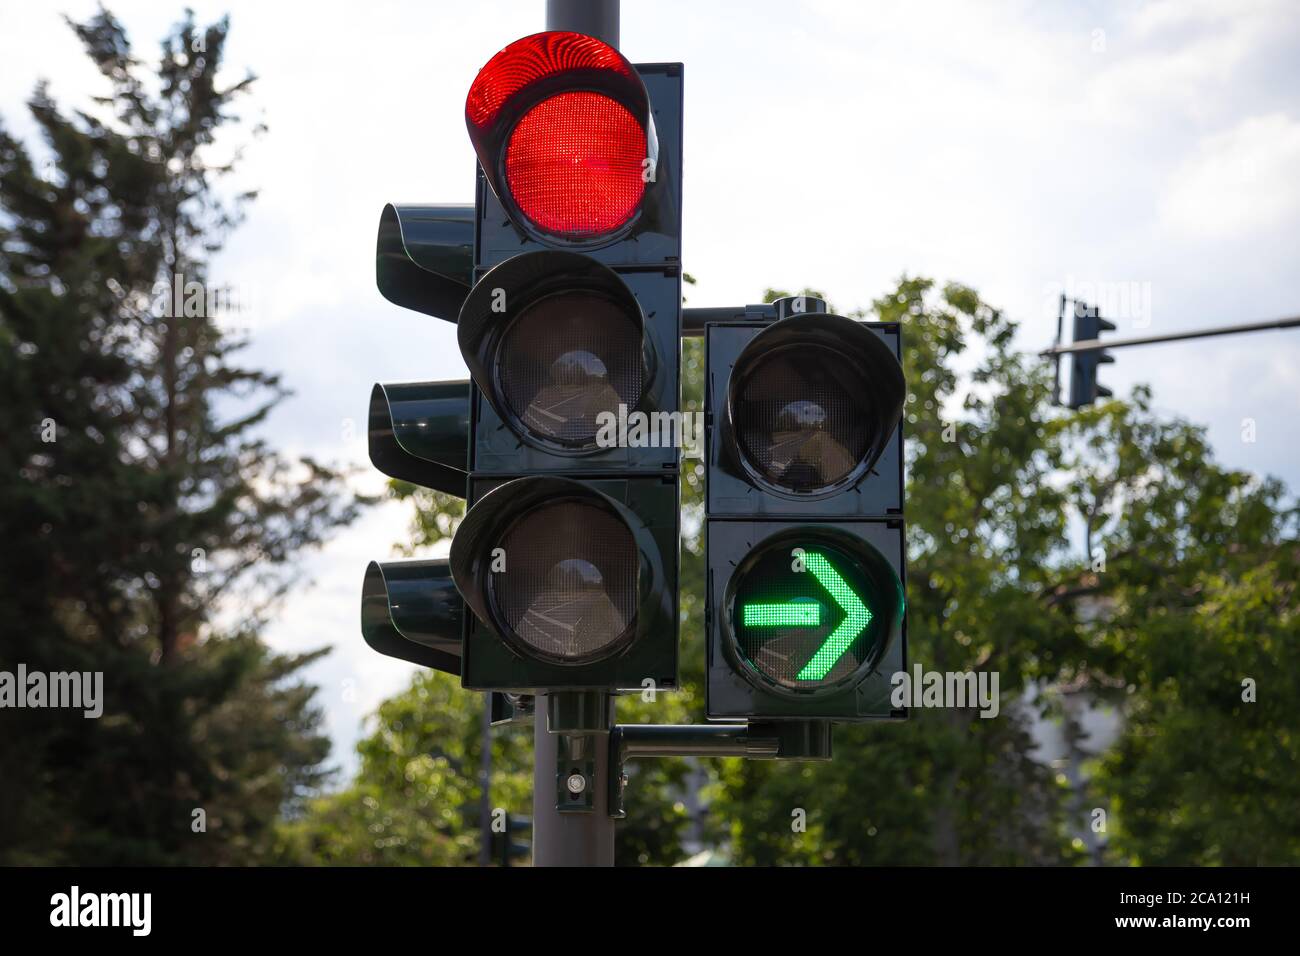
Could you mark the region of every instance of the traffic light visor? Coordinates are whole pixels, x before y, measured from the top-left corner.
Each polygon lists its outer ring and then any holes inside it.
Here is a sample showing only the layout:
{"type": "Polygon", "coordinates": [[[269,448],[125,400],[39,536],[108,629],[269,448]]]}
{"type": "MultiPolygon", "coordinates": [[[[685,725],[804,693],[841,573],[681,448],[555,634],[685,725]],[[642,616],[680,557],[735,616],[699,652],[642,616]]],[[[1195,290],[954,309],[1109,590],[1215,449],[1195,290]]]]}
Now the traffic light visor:
{"type": "Polygon", "coordinates": [[[634,219],[657,162],[658,146],[645,87],[635,69],[616,49],[593,37],[571,32],[552,31],[522,38],[496,54],[476,77],[466,102],[467,128],[485,174],[496,195],[534,231],[560,241],[583,242],[613,236],[634,219]]]}

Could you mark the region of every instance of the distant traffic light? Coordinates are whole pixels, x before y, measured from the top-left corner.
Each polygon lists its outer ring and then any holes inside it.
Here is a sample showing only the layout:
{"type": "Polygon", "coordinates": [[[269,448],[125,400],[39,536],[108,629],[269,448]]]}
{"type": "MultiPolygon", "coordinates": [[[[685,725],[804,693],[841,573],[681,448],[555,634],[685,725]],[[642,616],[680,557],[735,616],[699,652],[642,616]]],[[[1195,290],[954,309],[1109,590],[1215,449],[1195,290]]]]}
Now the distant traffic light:
{"type": "MultiPolygon", "coordinates": [[[[1069,408],[1076,409],[1092,404],[1100,397],[1111,397],[1112,391],[1098,383],[1098,365],[1104,363],[1114,363],[1114,358],[1107,350],[1098,349],[1093,351],[1071,353],[1071,374],[1069,408]]],[[[1073,343],[1098,340],[1101,332],[1116,330],[1115,324],[1100,317],[1098,309],[1078,301],[1074,301],[1073,343]]]]}
{"type": "Polygon", "coordinates": [[[706,546],[708,566],[708,713],[711,718],[854,720],[903,716],[889,704],[891,674],[905,669],[903,489],[901,415],[906,390],[900,363],[900,326],[896,323],[864,323],[828,314],[821,300],[801,296],[777,302],[775,322],[714,323],[706,326],[708,448],[706,546]]]}

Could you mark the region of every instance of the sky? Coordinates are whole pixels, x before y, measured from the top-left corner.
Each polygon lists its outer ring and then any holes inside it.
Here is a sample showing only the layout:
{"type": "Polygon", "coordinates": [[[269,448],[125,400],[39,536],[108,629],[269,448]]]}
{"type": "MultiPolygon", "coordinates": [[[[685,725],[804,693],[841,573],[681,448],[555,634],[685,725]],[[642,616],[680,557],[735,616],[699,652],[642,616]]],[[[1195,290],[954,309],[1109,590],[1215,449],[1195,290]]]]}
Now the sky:
{"type": "MultiPolygon", "coordinates": [[[[842,311],[868,305],[905,273],[966,283],[1021,323],[1019,345],[1033,352],[1051,343],[1061,291],[1098,301],[1123,336],[1300,315],[1300,5],[1266,0],[1086,3],[622,0],[622,51],[634,62],[685,62],[684,265],[699,281],[689,292],[692,306],[757,302],[766,287],[821,288],[842,311]]],[[[472,202],[474,158],[464,126],[463,99],[478,69],[503,45],[544,27],[544,0],[284,3],[191,0],[200,23],[231,13],[226,75],[260,77],[241,113],[270,127],[248,150],[239,182],[260,188],[259,198],[210,270],[244,305],[231,322],[252,334],[246,363],[279,372],[294,392],[265,427],[279,449],[361,467],[357,488],[377,492],[383,484],[365,454],[365,420],[372,382],[465,378],[452,325],[389,305],[374,288],[375,227],[386,202],[472,202]]],[[[1149,382],[1159,411],[1205,424],[1219,460],[1300,486],[1300,338],[1299,329],[1121,350],[1100,377],[1117,395],[1149,382]]],[[[364,717],[406,684],[413,669],[364,646],[358,627],[361,578],[368,560],[391,558],[410,517],[403,505],[378,507],[303,562],[307,583],[293,592],[264,636],[277,650],[334,649],[307,674],[319,686],[337,762],[348,771],[364,717]]],[[[0,0],[0,117],[19,136],[35,135],[24,104],[39,76],[64,106],[81,106],[102,84],[59,15],[86,18],[94,3],[0,0]]],[[[109,5],[147,58],[180,12],[180,4],[123,0],[109,5]]]]}

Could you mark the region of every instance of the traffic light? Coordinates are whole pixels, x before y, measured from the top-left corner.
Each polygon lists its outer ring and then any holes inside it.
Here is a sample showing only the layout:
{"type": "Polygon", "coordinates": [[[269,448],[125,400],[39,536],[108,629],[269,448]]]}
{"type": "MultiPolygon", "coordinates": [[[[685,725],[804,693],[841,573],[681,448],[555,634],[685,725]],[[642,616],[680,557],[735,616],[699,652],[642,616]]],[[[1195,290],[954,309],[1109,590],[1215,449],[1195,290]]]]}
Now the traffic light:
{"type": "Polygon", "coordinates": [[[775,302],[776,321],[713,322],[705,325],[707,460],[707,712],[710,719],[853,720],[906,716],[890,706],[891,675],[905,669],[903,478],[902,410],[905,397],[898,323],[865,323],[830,314],[819,298],[793,297],[775,302]]]}
{"type": "Polygon", "coordinates": [[[390,302],[457,323],[457,339],[472,381],[375,385],[370,410],[370,448],[373,464],[393,477],[466,498],[469,506],[447,560],[371,564],[363,588],[363,634],[381,652],[459,674],[466,688],[511,692],[675,687],[677,680],[678,466],[679,390],[682,73],[680,64],[632,65],[608,43],[575,32],[551,31],[512,42],[479,72],[466,100],[466,122],[478,161],[475,206],[389,205],[381,214],[376,255],[378,288],[390,302]]]}
{"type": "Polygon", "coordinates": [[[681,131],[682,73],[679,63],[635,67],[610,45],[580,33],[553,31],[527,37],[505,47],[478,73],[466,101],[466,124],[478,158],[472,285],[457,316],[458,343],[471,375],[467,513],[451,544],[450,571],[466,605],[461,682],[466,688],[509,691],[613,690],[677,684],[678,449],[662,439],[679,415],[681,131]]]}
{"type": "MultiPolygon", "coordinates": [[[[1114,358],[1107,350],[1100,349],[1093,351],[1071,353],[1071,375],[1069,408],[1076,409],[1092,404],[1100,397],[1112,396],[1112,391],[1098,383],[1098,365],[1104,363],[1113,363],[1114,358]]],[[[1116,330],[1115,324],[1100,317],[1098,309],[1078,301],[1074,301],[1073,342],[1099,340],[1101,332],[1116,330]]]]}

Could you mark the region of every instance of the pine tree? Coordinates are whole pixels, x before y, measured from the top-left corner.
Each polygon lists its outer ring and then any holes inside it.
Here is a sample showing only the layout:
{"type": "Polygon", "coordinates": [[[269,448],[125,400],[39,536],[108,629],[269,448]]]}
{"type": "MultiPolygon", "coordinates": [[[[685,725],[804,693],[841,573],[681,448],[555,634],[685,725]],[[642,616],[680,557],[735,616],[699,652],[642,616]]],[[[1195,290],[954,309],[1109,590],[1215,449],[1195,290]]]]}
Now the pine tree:
{"type": "Polygon", "coordinates": [[[268,853],[266,834],[280,812],[319,787],[328,749],[312,694],[296,673],[318,655],[274,656],[255,636],[267,610],[293,579],[292,557],[353,518],[363,502],[347,493],[344,474],[311,459],[289,460],[267,446],[258,428],[287,392],[277,376],[236,364],[235,355],[247,342],[224,328],[214,312],[208,263],[254,194],[227,195],[240,151],[218,160],[226,128],[240,126],[232,108],[255,83],[252,75],[225,87],[218,80],[229,20],[200,29],[188,11],[170,34],[152,67],[135,57],[122,25],[103,8],[84,24],[68,21],[109,87],[88,109],[65,113],[39,84],[28,104],[44,141],[45,162],[0,126],[0,509],[5,541],[0,553],[0,669],[104,672],[104,716],[93,721],[76,712],[8,710],[0,715],[0,861],[97,863],[250,862],[268,853]],[[217,633],[212,622],[218,606],[245,610],[233,633],[217,633]]]}

